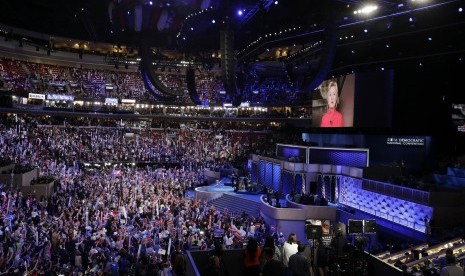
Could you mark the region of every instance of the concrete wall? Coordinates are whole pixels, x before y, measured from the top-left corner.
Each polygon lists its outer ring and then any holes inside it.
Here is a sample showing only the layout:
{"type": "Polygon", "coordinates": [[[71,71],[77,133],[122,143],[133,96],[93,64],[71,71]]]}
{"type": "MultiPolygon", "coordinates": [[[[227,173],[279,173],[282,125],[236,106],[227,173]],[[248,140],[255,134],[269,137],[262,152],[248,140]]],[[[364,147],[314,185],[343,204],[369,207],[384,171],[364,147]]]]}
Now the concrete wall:
{"type": "Polygon", "coordinates": [[[278,208],[271,206],[264,201],[261,196],[260,211],[261,215],[269,225],[276,225],[278,232],[282,232],[286,238],[291,232],[297,235],[298,240],[307,243],[305,231],[305,221],[308,219],[328,219],[336,223],[337,215],[337,211],[336,207],[328,206],[315,206],[296,204],[289,208],[278,208]]]}
{"type": "Polygon", "coordinates": [[[6,174],[6,172],[11,170],[14,169],[15,164],[11,164],[1,167],[0,168],[0,174],[3,174],[4,171],[6,174]]]}
{"type": "Polygon", "coordinates": [[[205,187],[197,187],[199,188],[195,188],[195,199],[198,200],[202,201],[204,200],[208,201],[221,197],[223,194],[223,192],[214,192],[201,189],[205,187]]]}
{"type": "MultiPolygon", "coordinates": [[[[13,187],[16,188],[20,188],[23,186],[29,186],[32,180],[37,179],[38,177],[38,169],[36,168],[28,172],[21,174],[14,174],[13,177],[13,187]]],[[[4,183],[6,187],[10,187],[11,183],[11,173],[0,173],[0,183],[4,183]]]]}
{"type": "Polygon", "coordinates": [[[286,195],[286,206],[290,208],[305,210],[305,218],[308,219],[330,219],[331,221],[335,221],[337,217],[336,215],[337,209],[335,206],[323,206],[305,205],[296,203],[290,200],[290,199],[289,195],[286,195]]]}
{"type": "Polygon", "coordinates": [[[21,190],[23,194],[31,193],[36,195],[36,198],[39,198],[43,196],[48,198],[53,190],[54,185],[54,181],[51,182],[46,184],[39,184],[24,186],[21,187],[21,190]]]}

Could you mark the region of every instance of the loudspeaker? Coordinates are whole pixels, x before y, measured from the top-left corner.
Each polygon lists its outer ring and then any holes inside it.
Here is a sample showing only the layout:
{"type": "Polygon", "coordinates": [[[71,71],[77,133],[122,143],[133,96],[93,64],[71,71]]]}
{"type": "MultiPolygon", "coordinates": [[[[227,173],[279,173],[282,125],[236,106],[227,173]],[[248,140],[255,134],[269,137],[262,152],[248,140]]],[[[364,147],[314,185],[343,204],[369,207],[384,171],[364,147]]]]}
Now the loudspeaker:
{"type": "Polygon", "coordinates": [[[365,233],[372,234],[377,232],[377,229],[376,220],[364,220],[364,225],[363,232],[365,233]]]}
{"type": "Polygon", "coordinates": [[[363,232],[363,220],[348,220],[348,233],[351,234],[362,234],[363,232]]]}
{"type": "Polygon", "coordinates": [[[305,231],[306,233],[307,239],[318,239],[322,238],[322,227],[321,225],[317,225],[307,224],[306,227],[305,231]]]}

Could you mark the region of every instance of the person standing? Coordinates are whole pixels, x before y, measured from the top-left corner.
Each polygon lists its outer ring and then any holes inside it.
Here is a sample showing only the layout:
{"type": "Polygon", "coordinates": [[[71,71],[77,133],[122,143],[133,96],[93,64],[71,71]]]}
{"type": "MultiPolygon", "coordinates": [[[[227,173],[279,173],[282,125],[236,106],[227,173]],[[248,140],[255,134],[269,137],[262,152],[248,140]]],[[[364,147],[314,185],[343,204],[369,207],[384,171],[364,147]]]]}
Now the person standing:
{"type": "Polygon", "coordinates": [[[310,268],[310,263],[309,258],[305,255],[304,250],[305,252],[305,246],[303,243],[299,243],[298,246],[298,251],[295,255],[290,256],[288,266],[290,271],[292,271],[292,275],[295,276],[309,276],[311,275],[310,268]]]}
{"type": "Polygon", "coordinates": [[[290,272],[288,267],[289,261],[290,256],[291,256],[298,252],[298,245],[297,243],[298,241],[295,233],[291,233],[286,241],[283,246],[283,264],[286,275],[290,275],[290,272]]]}
{"type": "Polygon", "coordinates": [[[245,269],[245,275],[250,276],[258,276],[260,273],[260,260],[261,250],[259,246],[258,245],[258,241],[253,238],[249,238],[246,248],[244,252],[245,257],[244,261],[245,269]]]}
{"type": "Polygon", "coordinates": [[[445,258],[446,266],[441,269],[440,276],[461,276],[465,275],[464,272],[464,270],[460,267],[456,265],[456,259],[454,255],[450,254],[446,254],[445,258]]]}
{"type": "Polygon", "coordinates": [[[273,249],[269,247],[264,247],[262,254],[263,254],[265,259],[265,263],[262,270],[262,276],[282,276],[283,274],[283,264],[281,260],[277,260],[273,257],[275,253],[273,249]]]}

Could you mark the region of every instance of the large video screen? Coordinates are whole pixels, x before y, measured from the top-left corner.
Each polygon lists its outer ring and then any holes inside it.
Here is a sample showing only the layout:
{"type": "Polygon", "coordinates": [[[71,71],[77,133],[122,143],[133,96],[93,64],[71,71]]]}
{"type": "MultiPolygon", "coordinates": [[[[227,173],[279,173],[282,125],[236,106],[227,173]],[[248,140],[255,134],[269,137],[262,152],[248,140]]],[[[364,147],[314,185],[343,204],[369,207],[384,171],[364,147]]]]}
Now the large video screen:
{"type": "Polygon", "coordinates": [[[391,127],[392,117],[392,109],[394,77],[394,70],[385,70],[383,71],[373,71],[356,73],[325,80],[312,92],[312,127],[335,128],[360,127],[374,127],[378,128],[391,127]]]}
{"type": "Polygon", "coordinates": [[[312,127],[353,127],[354,109],[355,74],[350,75],[348,75],[330,79],[323,81],[317,89],[313,92],[312,101],[312,127]]]}
{"type": "Polygon", "coordinates": [[[459,132],[465,132],[465,104],[452,104],[452,122],[455,129],[459,132]]]}

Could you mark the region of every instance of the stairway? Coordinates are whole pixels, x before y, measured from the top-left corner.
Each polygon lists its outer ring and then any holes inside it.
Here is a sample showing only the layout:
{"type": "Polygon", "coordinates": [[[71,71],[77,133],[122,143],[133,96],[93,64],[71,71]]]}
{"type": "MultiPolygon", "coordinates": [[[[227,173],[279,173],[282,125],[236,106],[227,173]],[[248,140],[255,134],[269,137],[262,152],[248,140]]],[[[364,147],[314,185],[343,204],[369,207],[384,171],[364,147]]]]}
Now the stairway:
{"type": "Polygon", "coordinates": [[[228,194],[224,194],[220,197],[212,200],[208,202],[208,206],[213,206],[221,212],[223,212],[226,208],[229,212],[238,213],[246,212],[247,214],[255,217],[259,216],[260,212],[260,202],[258,202],[237,196],[228,194]]]}

